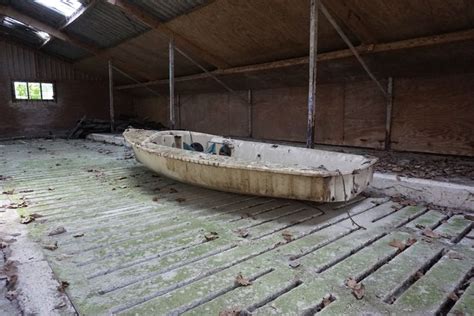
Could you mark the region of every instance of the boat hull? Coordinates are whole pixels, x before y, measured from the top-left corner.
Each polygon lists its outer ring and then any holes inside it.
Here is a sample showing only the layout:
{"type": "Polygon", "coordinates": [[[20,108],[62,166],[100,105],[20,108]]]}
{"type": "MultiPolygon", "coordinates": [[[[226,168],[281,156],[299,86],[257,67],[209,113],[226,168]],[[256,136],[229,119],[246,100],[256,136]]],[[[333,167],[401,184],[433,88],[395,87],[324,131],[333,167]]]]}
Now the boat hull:
{"type": "Polygon", "coordinates": [[[283,173],[271,169],[263,170],[252,168],[244,168],[227,163],[222,163],[184,154],[157,149],[150,149],[137,143],[130,142],[137,160],[150,169],[162,175],[178,181],[211,189],[229,192],[270,197],[294,199],[321,202],[335,202],[348,201],[362,192],[372,181],[373,171],[372,164],[363,169],[359,169],[350,174],[343,174],[328,176],[287,172],[283,173]]]}

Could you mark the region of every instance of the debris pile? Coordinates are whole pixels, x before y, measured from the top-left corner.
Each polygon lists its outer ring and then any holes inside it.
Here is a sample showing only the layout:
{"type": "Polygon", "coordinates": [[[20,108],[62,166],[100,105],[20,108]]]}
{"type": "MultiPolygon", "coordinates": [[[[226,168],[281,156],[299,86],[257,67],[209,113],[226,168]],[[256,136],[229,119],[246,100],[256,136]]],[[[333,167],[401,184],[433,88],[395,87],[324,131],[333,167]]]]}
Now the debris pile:
{"type": "MultiPolygon", "coordinates": [[[[106,133],[110,132],[110,121],[101,119],[90,119],[83,117],[69,133],[67,138],[85,138],[88,134],[95,133],[106,133]]],[[[167,129],[163,124],[146,119],[139,119],[126,117],[122,117],[121,119],[115,121],[115,128],[116,132],[122,132],[128,128],[132,126],[135,128],[159,130],[167,129]]]]}

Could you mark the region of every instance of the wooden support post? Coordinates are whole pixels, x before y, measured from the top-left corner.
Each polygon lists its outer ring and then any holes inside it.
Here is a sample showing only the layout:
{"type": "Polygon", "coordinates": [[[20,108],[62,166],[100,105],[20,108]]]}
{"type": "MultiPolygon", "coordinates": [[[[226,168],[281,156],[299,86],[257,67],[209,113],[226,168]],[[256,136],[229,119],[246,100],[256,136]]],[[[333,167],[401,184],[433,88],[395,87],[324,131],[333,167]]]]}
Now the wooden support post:
{"type": "Polygon", "coordinates": [[[253,137],[253,125],[252,118],[253,120],[252,113],[252,91],[250,88],[248,91],[248,133],[250,138],[253,137]]]}
{"type": "Polygon", "coordinates": [[[111,132],[115,132],[115,124],[114,103],[114,96],[113,75],[113,68],[111,60],[109,60],[108,63],[109,84],[109,98],[110,128],[111,132]]]}
{"type": "Polygon", "coordinates": [[[387,97],[386,118],[386,125],[385,144],[385,150],[390,150],[391,134],[392,117],[393,97],[393,79],[391,76],[388,80],[387,92],[388,96],[387,97]]]}
{"type": "Polygon", "coordinates": [[[171,37],[169,43],[169,111],[170,125],[170,129],[175,129],[175,82],[174,77],[175,79],[174,72],[174,56],[175,48],[174,39],[175,38],[171,37]]]}
{"type": "Polygon", "coordinates": [[[310,17],[310,39],[309,62],[309,81],[308,104],[308,115],[306,145],[307,148],[314,148],[315,119],[316,99],[316,87],[317,65],[318,24],[319,13],[318,15],[320,0],[311,0],[310,17]]]}

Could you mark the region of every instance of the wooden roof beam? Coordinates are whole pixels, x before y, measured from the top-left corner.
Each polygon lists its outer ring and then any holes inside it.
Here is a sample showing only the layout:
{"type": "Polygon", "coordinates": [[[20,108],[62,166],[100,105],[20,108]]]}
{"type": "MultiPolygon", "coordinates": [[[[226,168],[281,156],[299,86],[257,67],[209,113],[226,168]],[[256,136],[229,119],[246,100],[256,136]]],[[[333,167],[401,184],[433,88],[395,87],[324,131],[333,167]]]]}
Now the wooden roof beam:
{"type": "Polygon", "coordinates": [[[331,14],[339,19],[348,30],[354,35],[364,44],[371,44],[376,43],[376,39],[370,30],[365,24],[360,16],[357,14],[356,9],[353,4],[349,1],[341,1],[327,0],[322,2],[331,14]]]}
{"type": "Polygon", "coordinates": [[[138,7],[123,0],[105,0],[110,4],[117,6],[121,11],[130,16],[134,17],[148,26],[161,32],[169,37],[173,37],[175,42],[176,46],[209,64],[219,68],[227,68],[232,66],[220,58],[205,50],[199,47],[181,35],[176,33],[156,18],[138,7]]]}
{"type": "MultiPolygon", "coordinates": [[[[62,31],[48,25],[31,17],[20,12],[9,6],[4,5],[0,5],[0,15],[8,16],[35,29],[48,33],[51,36],[69,43],[75,46],[83,49],[105,61],[112,59],[117,61],[120,63],[120,67],[133,74],[137,75],[136,70],[128,67],[126,62],[114,58],[110,49],[101,49],[92,45],[90,45],[62,31]]],[[[150,81],[151,78],[141,73],[138,73],[139,76],[144,78],[150,81]]]]}
{"type": "Polygon", "coordinates": [[[76,46],[88,51],[94,54],[98,54],[100,50],[95,47],[85,43],[57,29],[35,19],[20,12],[9,6],[5,5],[0,5],[0,14],[10,17],[18,21],[34,28],[40,31],[48,33],[51,36],[62,40],[70,43],[76,46]]]}
{"type": "MultiPolygon", "coordinates": [[[[423,37],[393,42],[368,45],[362,45],[355,47],[359,54],[371,54],[431,46],[465,41],[474,40],[474,28],[468,30],[437,35],[423,37]]],[[[269,70],[301,65],[306,65],[309,61],[308,57],[300,57],[272,62],[212,71],[212,75],[227,75],[242,74],[269,70]]],[[[353,57],[353,54],[350,49],[345,49],[336,51],[317,54],[318,62],[334,60],[353,57]]],[[[160,79],[138,84],[123,85],[115,87],[118,90],[136,88],[144,86],[165,84],[169,83],[167,79],[160,79]]],[[[181,82],[209,78],[208,74],[203,73],[193,75],[185,76],[175,78],[175,82],[181,82]]]]}

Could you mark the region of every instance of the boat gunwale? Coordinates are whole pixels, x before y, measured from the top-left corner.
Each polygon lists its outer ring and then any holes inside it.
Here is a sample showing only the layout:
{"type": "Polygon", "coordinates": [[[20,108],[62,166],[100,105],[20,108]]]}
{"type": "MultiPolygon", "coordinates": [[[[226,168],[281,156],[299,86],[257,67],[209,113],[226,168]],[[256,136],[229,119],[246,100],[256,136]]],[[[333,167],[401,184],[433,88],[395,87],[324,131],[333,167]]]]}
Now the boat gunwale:
{"type": "MultiPolygon", "coordinates": [[[[379,158],[363,156],[368,162],[364,167],[355,169],[349,172],[322,170],[304,169],[300,168],[284,167],[275,164],[273,168],[261,163],[241,161],[237,160],[232,157],[216,155],[209,155],[214,158],[211,160],[201,156],[205,153],[171,147],[149,142],[145,145],[141,142],[131,141],[126,134],[129,131],[139,131],[139,129],[127,129],[123,134],[125,139],[128,143],[145,151],[165,158],[204,165],[234,169],[243,169],[251,171],[269,172],[279,174],[313,177],[319,177],[323,178],[344,176],[351,175],[355,175],[372,167],[378,160],[379,158]],[[156,149],[148,147],[151,143],[156,149]]],[[[341,153],[346,155],[361,156],[360,155],[341,153]]],[[[306,148],[295,147],[295,148],[304,149],[306,148]]],[[[294,146],[283,145],[289,147],[294,147],[294,146]]],[[[220,137],[217,134],[213,136],[220,137]]]]}

